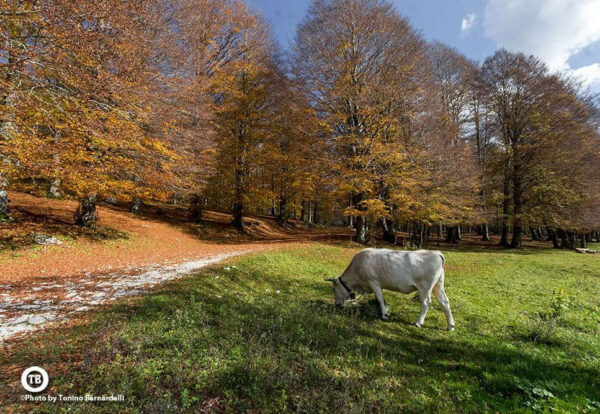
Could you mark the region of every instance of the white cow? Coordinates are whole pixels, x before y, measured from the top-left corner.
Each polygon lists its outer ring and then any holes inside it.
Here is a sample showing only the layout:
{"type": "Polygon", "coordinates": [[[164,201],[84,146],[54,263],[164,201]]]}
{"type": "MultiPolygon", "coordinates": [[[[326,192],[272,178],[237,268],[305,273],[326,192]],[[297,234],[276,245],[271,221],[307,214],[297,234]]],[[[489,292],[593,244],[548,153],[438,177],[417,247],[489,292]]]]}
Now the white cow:
{"type": "Polygon", "coordinates": [[[421,305],[421,313],[415,324],[418,328],[423,325],[431,300],[432,291],[444,311],[449,331],[454,329],[454,323],[449,301],[444,290],[444,268],[445,258],[440,251],[402,251],[368,248],[355,255],[348,267],[338,279],[325,279],[333,282],[333,287],[335,294],[336,305],[342,306],[349,297],[353,297],[355,291],[361,293],[374,293],[381,307],[382,319],[388,319],[382,288],[407,294],[418,291],[421,305]]]}

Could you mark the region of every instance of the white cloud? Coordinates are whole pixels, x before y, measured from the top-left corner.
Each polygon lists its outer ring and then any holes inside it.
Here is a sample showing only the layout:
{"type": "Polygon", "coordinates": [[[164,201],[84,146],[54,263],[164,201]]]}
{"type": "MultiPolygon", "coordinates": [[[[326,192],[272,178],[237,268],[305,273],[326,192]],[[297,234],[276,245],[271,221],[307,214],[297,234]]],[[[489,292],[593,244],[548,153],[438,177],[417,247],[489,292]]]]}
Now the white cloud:
{"type": "Polygon", "coordinates": [[[497,45],[512,50],[536,55],[548,64],[551,69],[579,76],[588,86],[600,82],[600,62],[574,70],[569,63],[569,59],[580,52],[584,48],[600,40],[600,0],[488,0],[483,19],[483,25],[485,36],[496,41],[497,45]]]}
{"type": "Polygon", "coordinates": [[[469,33],[476,21],[477,16],[473,13],[471,13],[466,16],[466,17],[462,19],[461,26],[461,30],[463,35],[465,35],[469,33]]]}
{"type": "Polygon", "coordinates": [[[595,90],[600,90],[600,63],[595,63],[593,64],[576,69],[570,71],[569,73],[573,76],[579,79],[584,85],[589,87],[595,90]]]}

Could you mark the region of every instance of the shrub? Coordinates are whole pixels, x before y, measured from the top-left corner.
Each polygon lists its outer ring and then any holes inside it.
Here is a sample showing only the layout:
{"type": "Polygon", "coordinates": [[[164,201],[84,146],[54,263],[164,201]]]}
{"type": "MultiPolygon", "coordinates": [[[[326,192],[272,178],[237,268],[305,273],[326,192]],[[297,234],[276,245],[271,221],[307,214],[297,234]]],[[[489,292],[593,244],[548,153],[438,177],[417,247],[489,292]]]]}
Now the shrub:
{"type": "Polygon", "coordinates": [[[550,342],[555,334],[558,327],[563,319],[565,314],[574,303],[575,298],[569,295],[562,289],[554,289],[549,305],[546,309],[533,313],[525,314],[525,324],[528,331],[528,336],[535,342],[550,342]]]}

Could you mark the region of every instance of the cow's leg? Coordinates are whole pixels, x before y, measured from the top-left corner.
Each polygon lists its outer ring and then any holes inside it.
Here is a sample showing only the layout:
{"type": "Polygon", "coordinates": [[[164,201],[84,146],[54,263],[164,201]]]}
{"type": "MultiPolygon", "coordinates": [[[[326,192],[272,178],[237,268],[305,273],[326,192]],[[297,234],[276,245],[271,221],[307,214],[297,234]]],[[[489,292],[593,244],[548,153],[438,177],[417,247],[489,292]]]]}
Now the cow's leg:
{"type": "Polygon", "coordinates": [[[455,325],[453,317],[451,312],[450,303],[444,289],[444,281],[443,276],[438,283],[434,286],[433,291],[434,294],[445,314],[446,319],[448,328],[450,331],[454,330],[455,325]]]}
{"type": "Polygon", "coordinates": [[[422,327],[428,310],[431,303],[431,290],[419,289],[419,299],[421,306],[421,311],[418,320],[413,324],[418,327],[422,327]]]}
{"type": "Polygon", "coordinates": [[[387,314],[387,310],[383,296],[383,293],[381,287],[376,283],[369,283],[370,287],[372,291],[375,295],[379,303],[381,310],[381,317],[383,320],[387,320],[390,318],[387,314]]]}

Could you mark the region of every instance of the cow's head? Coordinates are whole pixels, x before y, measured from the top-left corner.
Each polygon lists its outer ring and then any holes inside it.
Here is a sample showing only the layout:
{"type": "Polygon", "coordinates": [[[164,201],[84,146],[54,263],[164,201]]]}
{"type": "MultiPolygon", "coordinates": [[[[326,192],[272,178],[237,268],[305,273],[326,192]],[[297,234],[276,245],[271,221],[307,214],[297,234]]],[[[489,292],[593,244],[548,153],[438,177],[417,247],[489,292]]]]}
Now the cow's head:
{"type": "Polygon", "coordinates": [[[332,282],[333,286],[333,290],[335,295],[335,300],[336,306],[340,307],[349,299],[355,299],[355,294],[349,289],[347,285],[346,285],[339,279],[325,279],[326,282],[332,282]]]}

